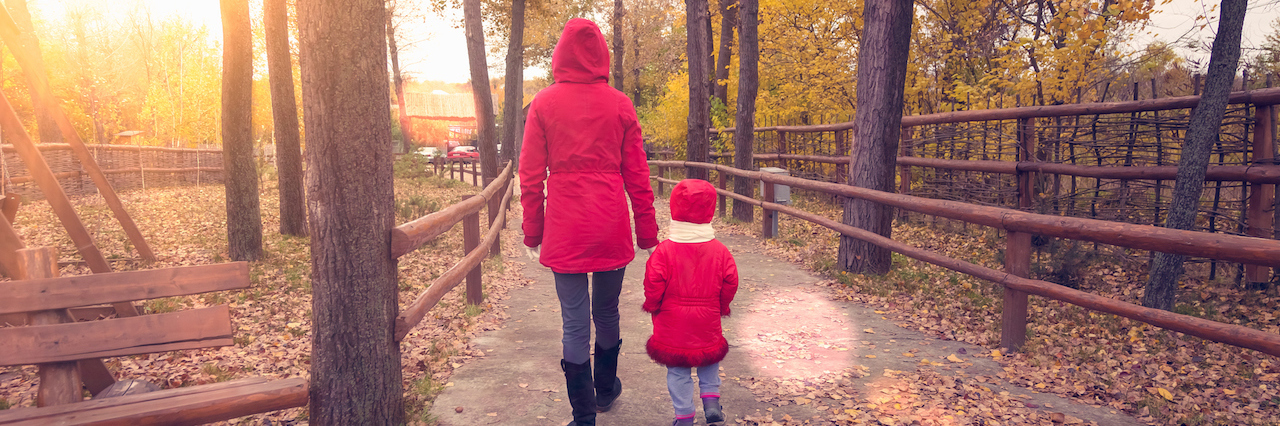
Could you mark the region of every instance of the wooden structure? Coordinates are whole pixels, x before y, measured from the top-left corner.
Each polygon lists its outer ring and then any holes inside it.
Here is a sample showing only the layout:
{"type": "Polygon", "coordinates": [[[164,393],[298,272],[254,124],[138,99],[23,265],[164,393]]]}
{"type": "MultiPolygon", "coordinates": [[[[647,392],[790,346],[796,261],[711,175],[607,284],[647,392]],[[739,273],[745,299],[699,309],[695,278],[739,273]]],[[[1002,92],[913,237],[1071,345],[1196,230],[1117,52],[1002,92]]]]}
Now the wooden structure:
{"type": "MultiPolygon", "coordinates": [[[[223,178],[222,151],[217,149],[172,148],[124,145],[87,145],[88,149],[114,189],[120,191],[135,189],[193,185],[221,183],[223,178]]],[[[44,143],[36,146],[70,199],[97,194],[97,188],[92,182],[85,167],[74,154],[69,144],[44,143]]],[[[33,176],[18,155],[17,149],[12,145],[0,145],[0,155],[4,156],[5,173],[0,178],[0,182],[6,193],[18,194],[26,200],[32,201],[45,199],[33,176]]]]}
{"type": "MultiPolygon", "coordinates": [[[[1016,252],[1018,235],[1036,234],[1193,256],[1212,258],[1280,268],[1280,241],[1242,236],[1223,235],[1089,219],[1037,214],[1011,209],[976,205],[953,201],[930,199],[754,171],[746,171],[716,164],[675,161],[650,161],[653,166],[683,168],[697,167],[749,178],[769,184],[779,184],[829,194],[863,199],[909,211],[987,226],[1007,231],[1010,236],[1005,258],[1006,271],[1002,272],[900,243],[873,233],[845,225],[831,219],[775,203],[742,196],[723,188],[717,189],[720,194],[774,211],[791,215],[913,258],[1003,285],[1008,293],[1036,295],[1127,318],[1210,340],[1280,356],[1280,335],[1146,307],[1099,296],[1045,281],[1031,279],[1015,274],[1020,266],[1029,262],[1030,251],[1016,252]]],[[[1007,304],[1002,319],[1002,346],[1017,350],[1025,340],[1026,311],[1024,302],[1015,302],[1011,310],[1007,304]]],[[[660,182],[677,183],[675,179],[655,178],[660,182]]]]}
{"type": "MultiPolygon", "coordinates": [[[[1177,171],[1176,160],[1187,124],[1186,112],[1198,103],[1199,96],[1138,98],[1137,86],[1130,101],[1042,106],[963,111],[904,117],[898,164],[898,193],[1069,216],[1139,224],[1161,224],[1167,212],[1177,171]]],[[[1207,232],[1275,238],[1277,215],[1275,185],[1280,182],[1280,167],[1275,164],[1274,106],[1280,102],[1280,87],[1232,92],[1228,111],[1206,175],[1206,191],[1196,228],[1207,232]]],[[[785,164],[793,176],[842,184],[848,178],[844,168],[849,162],[847,137],[852,122],[810,126],[773,126],[756,128],[758,142],[753,160],[767,164],[785,164]]],[[[1255,285],[1273,280],[1272,268],[1245,263],[1236,279],[1255,285]]],[[[1221,259],[1208,259],[1210,280],[1216,277],[1221,259]]],[[[1095,247],[1095,252],[1111,256],[1132,256],[1122,251],[1095,247]]],[[[908,218],[908,212],[902,209],[900,218],[908,218]]]]}
{"type": "Polygon", "coordinates": [[[432,160],[435,171],[435,175],[443,177],[444,170],[447,170],[449,179],[454,179],[466,182],[466,174],[471,174],[471,186],[479,186],[481,177],[478,168],[479,159],[474,157],[462,158],[456,158],[438,157],[432,160]]]}
{"type": "Polygon", "coordinates": [[[395,339],[400,342],[448,292],[465,280],[468,305],[482,303],[482,288],[480,264],[487,257],[500,255],[499,232],[506,227],[506,215],[514,189],[513,163],[509,161],[499,176],[483,189],[481,193],[441,210],[396,227],[392,232],[392,257],[399,258],[451,229],[459,222],[463,222],[464,244],[465,257],[443,273],[412,303],[401,311],[395,322],[395,339]],[[483,236],[480,235],[479,212],[487,206],[490,226],[483,236]]]}
{"type": "Polygon", "coordinates": [[[0,328],[0,366],[35,364],[39,366],[40,384],[36,408],[16,408],[0,411],[0,425],[93,424],[199,424],[305,405],[308,401],[306,380],[299,378],[276,380],[253,378],[125,396],[83,401],[81,383],[95,395],[115,380],[106,369],[93,369],[101,364],[98,358],[233,345],[230,311],[226,305],[168,313],[92,321],[76,321],[69,309],[84,306],[248,288],[249,284],[248,267],[245,262],[57,278],[56,256],[50,248],[17,249],[19,281],[0,283],[7,296],[0,300],[0,314],[27,313],[30,318],[26,326],[0,328]]]}

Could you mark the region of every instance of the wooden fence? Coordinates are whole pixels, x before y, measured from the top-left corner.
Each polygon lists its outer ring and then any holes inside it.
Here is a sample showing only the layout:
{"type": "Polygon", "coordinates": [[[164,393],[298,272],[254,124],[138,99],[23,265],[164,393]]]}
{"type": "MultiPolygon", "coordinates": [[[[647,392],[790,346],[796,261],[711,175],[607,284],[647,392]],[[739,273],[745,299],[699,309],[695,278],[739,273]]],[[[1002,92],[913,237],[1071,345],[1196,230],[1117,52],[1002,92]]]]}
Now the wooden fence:
{"type": "MultiPolygon", "coordinates": [[[[118,191],[175,186],[196,185],[208,183],[223,183],[223,158],[221,150],[153,147],[144,147],[128,145],[86,145],[114,189],[118,191]]],[[[85,168],[68,144],[49,143],[37,145],[68,197],[80,197],[97,193],[96,188],[85,168]]],[[[0,187],[3,193],[17,193],[29,200],[44,200],[44,194],[35,183],[25,164],[12,145],[0,145],[0,187]]]]}
{"type": "MultiPolygon", "coordinates": [[[[898,193],[1051,214],[1139,224],[1161,224],[1167,213],[1190,108],[1199,103],[1198,95],[1133,101],[963,111],[904,117],[898,164],[898,193]]],[[[1275,165],[1274,106],[1280,102],[1280,89],[1264,89],[1232,93],[1218,142],[1214,145],[1196,228],[1206,232],[1274,238],[1277,219],[1275,184],[1280,183],[1280,166],[1275,165]]],[[[755,128],[759,142],[753,160],[789,169],[792,176],[831,182],[846,182],[853,122],[813,126],[778,126],[755,128]]],[[[1236,279],[1254,283],[1271,281],[1269,269],[1241,267],[1236,279]]],[[[1218,275],[1219,261],[1210,259],[1209,279],[1218,275]]],[[[713,155],[717,163],[732,161],[731,155],[713,155]]],[[[1129,256],[1121,250],[1110,250],[1108,255],[1129,256]]]]}
{"type": "Polygon", "coordinates": [[[468,305],[482,303],[482,278],[480,263],[487,257],[501,255],[500,231],[506,227],[506,217],[513,191],[513,163],[509,161],[499,176],[485,187],[479,195],[473,196],[453,205],[396,227],[392,232],[392,257],[399,258],[451,229],[459,222],[463,222],[464,258],[442,274],[412,303],[401,311],[396,320],[394,334],[397,341],[401,341],[448,292],[465,280],[468,305]],[[489,227],[484,236],[480,236],[479,215],[481,209],[488,209],[489,227]]]}
{"type": "Polygon", "coordinates": [[[471,175],[471,182],[473,186],[479,186],[479,181],[482,177],[478,168],[479,158],[454,158],[436,157],[432,161],[435,171],[435,175],[443,177],[445,172],[447,171],[449,179],[455,179],[465,182],[467,173],[471,175]],[[457,177],[455,178],[455,172],[457,177]]]}
{"type": "MultiPolygon", "coordinates": [[[[865,241],[906,256],[997,283],[1005,287],[1001,346],[1017,350],[1026,340],[1027,294],[1033,294],[1098,311],[1122,316],[1163,328],[1280,357],[1280,335],[1132,304],[1096,295],[1049,282],[1027,278],[1031,255],[1028,249],[1031,234],[1036,234],[1129,247],[1275,267],[1280,266],[1280,241],[1243,236],[1225,235],[1098,220],[1031,213],[1017,210],[882,192],[846,185],[737,169],[717,164],[676,161],[649,161],[654,167],[701,168],[761,181],[764,187],[762,200],[736,194],[725,188],[722,179],[719,194],[762,207],[765,213],[763,235],[773,237],[767,214],[780,212],[821,225],[847,236],[865,241]],[[1004,271],[999,271],[900,243],[873,233],[846,225],[832,219],[776,203],[773,199],[773,186],[777,184],[840,196],[863,199],[909,211],[973,223],[1008,231],[1004,271]]],[[[677,180],[654,176],[660,183],[675,184],[677,180]]]]}

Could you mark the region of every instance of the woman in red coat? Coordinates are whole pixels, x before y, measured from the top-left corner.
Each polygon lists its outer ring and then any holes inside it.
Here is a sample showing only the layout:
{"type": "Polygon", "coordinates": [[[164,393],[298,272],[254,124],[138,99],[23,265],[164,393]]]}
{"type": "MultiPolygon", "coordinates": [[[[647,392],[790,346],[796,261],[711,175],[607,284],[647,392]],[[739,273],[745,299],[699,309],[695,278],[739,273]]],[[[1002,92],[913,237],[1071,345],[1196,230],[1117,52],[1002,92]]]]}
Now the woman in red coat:
{"type": "Polygon", "coordinates": [[[710,223],[715,210],[716,190],[709,182],[687,178],[676,185],[670,198],[672,220],[669,239],[660,243],[647,262],[644,282],[645,298],[643,309],[653,315],[653,334],[646,344],[647,353],[655,361],[668,367],[667,381],[675,413],[675,425],[692,425],[695,414],[691,369],[696,366],[705,418],[708,424],[723,422],[724,418],[719,402],[719,363],[727,354],[728,344],[722,333],[721,317],[730,315],[730,305],[738,288],[738,276],[735,261],[726,247],[714,238],[714,230],[710,223]]]}
{"type": "Polygon", "coordinates": [[[647,250],[658,245],[653,193],[636,113],[629,97],[608,85],[609,52],[598,26],[586,19],[572,19],[566,25],[551,58],[555,84],[539,92],[529,107],[520,159],[521,202],[524,212],[522,228],[530,257],[553,270],[563,319],[563,368],[576,426],[594,425],[596,411],[607,411],[622,389],[616,376],[620,339],[618,302],[625,266],[635,258],[634,245],[647,250]],[[593,321],[596,328],[594,372],[590,362],[590,334],[593,321]],[[636,227],[633,245],[631,222],[633,214],[636,227]],[[587,273],[593,274],[589,287],[587,273]]]}

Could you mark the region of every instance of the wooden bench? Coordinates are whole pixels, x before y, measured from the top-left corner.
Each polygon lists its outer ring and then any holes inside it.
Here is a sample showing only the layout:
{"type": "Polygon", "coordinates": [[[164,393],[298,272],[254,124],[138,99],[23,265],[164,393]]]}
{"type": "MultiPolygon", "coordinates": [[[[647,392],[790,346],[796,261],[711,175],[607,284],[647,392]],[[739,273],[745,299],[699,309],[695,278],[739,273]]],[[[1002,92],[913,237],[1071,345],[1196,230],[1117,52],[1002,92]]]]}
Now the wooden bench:
{"type": "Polygon", "coordinates": [[[308,401],[308,381],[298,378],[276,380],[253,378],[84,401],[82,383],[95,395],[114,380],[99,358],[234,345],[228,305],[166,313],[74,323],[69,308],[249,288],[248,265],[243,262],[56,278],[56,257],[49,248],[17,250],[20,280],[0,283],[0,315],[25,312],[29,314],[28,326],[0,328],[0,366],[39,365],[40,382],[37,408],[16,408],[0,411],[0,425],[142,425],[199,424],[306,405],[308,401]]]}

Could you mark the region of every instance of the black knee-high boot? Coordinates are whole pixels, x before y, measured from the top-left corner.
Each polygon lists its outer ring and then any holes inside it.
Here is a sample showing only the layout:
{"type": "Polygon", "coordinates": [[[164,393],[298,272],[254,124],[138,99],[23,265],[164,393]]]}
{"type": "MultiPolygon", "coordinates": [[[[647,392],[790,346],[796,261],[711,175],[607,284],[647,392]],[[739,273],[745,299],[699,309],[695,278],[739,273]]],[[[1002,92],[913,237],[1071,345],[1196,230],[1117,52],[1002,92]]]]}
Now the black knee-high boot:
{"type": "Polygon", "coordinates": [[[622,390],[622,385],[620,380],[617,376],[618,359],[621,346],[621,339],[612,349],[605,350],[601,348],[597,342],[595,346],[595,362],[594,377],[597,411],[602,412],[609,411],[622,390]]]}
{"type": "Polygon", "coordinates": [[[589,360],[580,364],[575,364],[564,360],[560,363],[565,374],[568,396],[574,420],[566,426],[594,426],[596,417],[596,402],[594,386],[592,375],[591,361],[589,360]]]}

